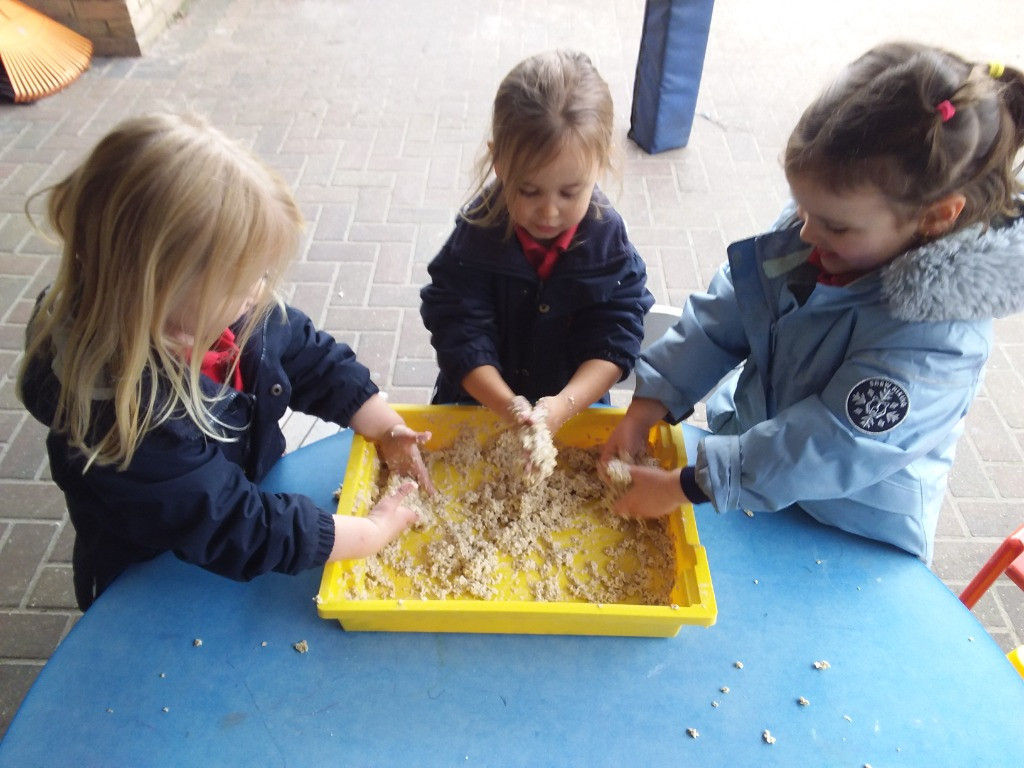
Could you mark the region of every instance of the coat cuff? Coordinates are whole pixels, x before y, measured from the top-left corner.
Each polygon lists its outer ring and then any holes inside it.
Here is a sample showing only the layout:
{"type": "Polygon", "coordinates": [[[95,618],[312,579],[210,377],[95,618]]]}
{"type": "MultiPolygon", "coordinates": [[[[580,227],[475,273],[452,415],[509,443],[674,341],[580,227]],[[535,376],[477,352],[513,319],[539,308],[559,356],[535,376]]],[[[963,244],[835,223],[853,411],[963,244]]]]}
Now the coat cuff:
{"type": "Polygon", "coordinates": [[[716,510],[722,511],[740,508],[741,487],[739,483],[741,475],[740,448],[739,437],[732,435],[718,435],[712,434],[703,438],[698,445],[698,456],[695,464],[697,481],[708,494],[716,510]]]}
{"type": "Polygon", "coordinates": [[[335,543],[335,531],[334,516],[326,511],[320,510],[317,522],[318,534],[318,544],[315,556],[316,560],[310,567],[321,567],[326,564],[335,543]]]}
{"type": "Polygon", "coordinates": [[[679,479],[681,488],[684,494],[691,504],[701,504],[710,501],[710,497],[702,490],[696,479],[695,467],[691,466],[682,468],[679,479]]]}

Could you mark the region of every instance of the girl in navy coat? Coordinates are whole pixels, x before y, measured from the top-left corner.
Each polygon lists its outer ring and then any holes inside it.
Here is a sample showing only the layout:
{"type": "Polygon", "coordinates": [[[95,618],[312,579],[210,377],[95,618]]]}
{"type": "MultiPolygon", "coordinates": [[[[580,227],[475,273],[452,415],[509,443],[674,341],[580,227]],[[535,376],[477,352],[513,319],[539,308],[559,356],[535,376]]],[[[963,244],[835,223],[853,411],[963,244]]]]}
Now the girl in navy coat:
{"type": "Polygon", "coordinates": [[[27,331],[27,347],[19,377],[19,394],[32,414],[48,428],[47,446],[52,476],[64,493],[76,536],[73,557],[76,597],[83,611],[128,566],[170,550],[182,559],[233,579],[246,580],[268,571],[295,573],[330,561],[374,554],[415,520],[415,513],[400,502],[417,485],[411,482],[380,502],[366,518],[329,514],[304,496],[262,493],[257,486],[286,445],[277,423],[289,407],[344,425],[377,442],[388,466],[431,489],[418,447],[429,435],[412,431],[386,403],[351,349],[314,328],[309,318],[279,301],[274,291],[296,247],[303,220],[286,184],[245,150],[196,118],[159,115],[126,120],[109,133],[78,168],[49,192],[49,221],[64,245],[57,278],[41,297],[27,331]]]}
{"type": "Polygon", "coordinates": [[[610,386],[630,373],[641,348],[644,315],[654,302],[646,286],[646,266],[629,240],[622,220],[596,188],[597,178],[611,166],[613,109],[609,88],[584,54],[558,51],[535,55],[520,63],[503,79],[494,102],[491,140],[481,166],[477,194],[460,214],[453,233],[428,268],[431,280],[421,291],[421,312],[441,367],[432,399],[433,403],[479,403],[517,424],[544,419],[553,435],[568,418],[597,401],[607,402],[610,386]]]}

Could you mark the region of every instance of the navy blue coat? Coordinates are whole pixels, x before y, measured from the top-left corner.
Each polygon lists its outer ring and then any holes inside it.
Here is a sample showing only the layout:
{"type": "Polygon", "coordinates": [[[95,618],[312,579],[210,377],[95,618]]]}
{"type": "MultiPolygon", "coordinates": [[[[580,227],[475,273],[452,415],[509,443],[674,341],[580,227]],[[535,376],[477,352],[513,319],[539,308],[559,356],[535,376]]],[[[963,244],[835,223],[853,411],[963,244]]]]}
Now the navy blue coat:
{"type": "MultiPolygon", "coordinates": [[[[84,457],[51,429],[47,441],[51,475],[64,493],[76,536],[73,558],[76,597],[83,611],[129,565],[171,550],[181,559],[235,580],[247,580],[266,572],[294,573],[324,565],[335,541],[332,515],[301,495],[262,493],[256,486],[286,448],[278,423],[288,407],[343,425],[378,389],[349,347],[316,330],[308,317],[289,307],[286,320],[274,310],[242,352],[241,365],[245,392],[232,391],[214,408],[214,417],[237,429],[233,443],[209,439],[187,418],[174,418],[145,435],[127,470],[95,465],[83,473],[84,457]]],[[[27,373],[23,389],[28,410],[47,427],[52,423],[58,383],[47,360],[37,360],[27,373]]],[[[109,403],[98,403],[97,427],[110,423],[109,403]]],[[[218,386],[204,376],[203,385],[212,394],[218,386]]]]}
{"type": "Polygon", "coordinates": [[[533,401],[559,392],[585,360],[602,359],[620,366],[623,379],[633,370],[643,336],[643,317],[655,301],[646,287],[646,266],[628,237],[623,221],[596,189],[595,196],[568,249],[561,255],[548,279],[542,281],[525,257],[516,236],[507,239],[505,221],[487,229],[458,218],[453,233],[427,268],[432,281],[421,290],[421,315],[435,349],[440,370],[431,401],[435,403],[475,402],[459,384],[470,371],[483,365],[494,365],[514,392],[533,401]]]}

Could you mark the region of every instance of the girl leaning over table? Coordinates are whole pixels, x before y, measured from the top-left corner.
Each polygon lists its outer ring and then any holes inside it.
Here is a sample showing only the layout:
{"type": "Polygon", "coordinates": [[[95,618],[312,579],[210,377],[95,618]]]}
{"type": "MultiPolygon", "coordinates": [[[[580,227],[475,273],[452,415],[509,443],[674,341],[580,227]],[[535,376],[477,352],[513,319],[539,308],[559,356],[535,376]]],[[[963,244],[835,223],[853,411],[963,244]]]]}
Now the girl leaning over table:
{"type": "Polygon", "coordinates": [[[504,77],[495,96],[490,139],[479,169],[480,182],[473,199],[460,213],[453,232],[428,268],[431,280],[421,291],[421,314],[437,354],[440,371],[431,400],[435,403],[479,403],[514,424],[545,424],[553,436],[567,420],[596,402],[609,403],[609,388],[632,371],[642,342],[644,316],[654,302],[646,286],[646,266],[627,236],[623,221],[597,186],[597,180],[613,166],[613,106],[609,88],[586,54],[561,50],[537,54],[520,62],[504,77]]]}
{"type": "Polygon", "coordinates": [[[303,495],[262,493],[257,485],[285,449],[279,421],[289,407],[348,427],[377,442],[386,464],[432,489],[418,449],[429,435],[412,431],[386,402],[350,348],[315,327],[307,316],[282,302],[275,291],[297,246],[303,219],[285,183],[245,149],[197,117],[160,114],[128,119],[109,132],[78,167],[49,191],[48,218],[63,247],[55,282],[41,295],[27,330],[26,350],[18,380],[19,394],[33,416],[49,429],[46,442],[52,476],[63,491],[76,535],[73,556],[75,596],[84,611],[127,566],[171,550],[181,559],[233,579],[247,580],[266,572],[296,573],[334,560],[374,554],[413,522],[416,514],[401,501],[417,485],[412,481],[381,501],[366,518],[329,514],[303,495]]]}
{"type": "Polygon", "coordinates": [[[1024,141],[1024,74],[998,63],[974,63],[947,51],[909,42],[879,45],[852,63],[804,112],[788,141],[783,164],[796,207],[769,233],[730,246],[727,261],[705,292],[690,297],[678,322],[638,361],[636,395],[602,452],[603,467],[616,456],[641,453],[650,427],[662,418],[678,423],[713,389],[707,404],[709,434],[699,442],[694,465],[674,472],[630,466],[633,488],[616,506],[621,515],[660,516],[684,501],[709,502],[718,510],[775,511],[795,504],[823,523],[895,545],[929,562],[946,480],[968,408],[977,393],[993,340],[993,320],[1024,309],[1024,219],[1016,159],[1024,141]]]}

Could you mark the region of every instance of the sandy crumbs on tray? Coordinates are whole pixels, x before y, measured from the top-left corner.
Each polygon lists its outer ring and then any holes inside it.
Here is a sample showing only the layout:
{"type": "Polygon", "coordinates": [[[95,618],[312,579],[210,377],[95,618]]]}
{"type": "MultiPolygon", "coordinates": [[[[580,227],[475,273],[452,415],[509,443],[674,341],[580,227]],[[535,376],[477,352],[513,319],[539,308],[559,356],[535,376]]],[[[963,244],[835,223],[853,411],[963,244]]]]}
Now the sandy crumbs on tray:
{"type": "MultiPolygon", "coordinates": [[[[493,440],[464,429],[447,449],[423,452],[437,492],[432,498],[416,490],[404,502],[418,511],[420,522],[376,556],[352,564],[353,579],[347,590],[347,599],[507,599],[543,602],[576,601],[616,604],[668,605],[674,580],[674,548],[664,520],[625,519],[611,513],[612,496],[595,471],[599,449],[559,445],[543,480],[524,473],[520,430],[505,430],[493,440]]],[[[370,504],[402,483],[401,477],[376,481],[370,498],[356,500],[370,504]]]]}

